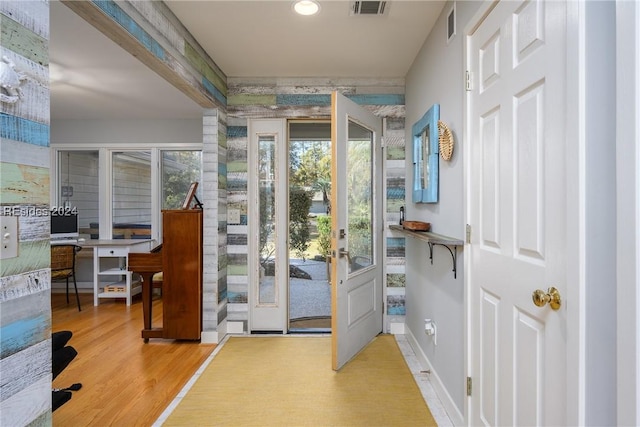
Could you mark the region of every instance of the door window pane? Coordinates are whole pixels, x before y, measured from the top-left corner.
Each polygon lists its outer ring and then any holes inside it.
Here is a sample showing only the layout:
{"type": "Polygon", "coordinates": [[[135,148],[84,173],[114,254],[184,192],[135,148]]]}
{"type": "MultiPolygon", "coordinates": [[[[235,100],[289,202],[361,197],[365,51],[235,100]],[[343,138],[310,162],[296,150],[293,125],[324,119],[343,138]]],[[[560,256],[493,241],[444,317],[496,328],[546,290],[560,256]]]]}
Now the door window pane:
{"type": "Polygon", "coordinates": [[[66,208],[77,208],[79,233],[86,239],[98,239],[99,233],[98,219],[99,215],[99,151],[60,151],[58,155],[58,179],[57,200],[60,205],[66,208]]]}
{"type": "Polygon", "coordinates": [[[112,178],[113,222],[112,239],[151,239],[151,155],[149,151],[124,151],[113,153],[112,164],[112,178]]]}
{"type": "Polygon", "coordinates": [[[354,272],[372,264],[373,256],[373,181],[372,177],[373,165],[373,132],[353,122],[349,122],[348,132],[347,167],[347,205],[348,218],[347,231],[348,251],[350,255],[350,272],[354,272]]]}
{"type": "MultiPolygon", "coordinates": [[[[258,305],[273,305],[277,303],[277,288],[275,284],[277,274],[276,243],[277,245],[276,231],[276,141],[273,135],[262,135],[258,137],[259,153],[258,157],[259,207],[259,252],[260,266],[258,286],[258,305]]],[[[280,243],[286,245],[286,240],[280,243]]]]}

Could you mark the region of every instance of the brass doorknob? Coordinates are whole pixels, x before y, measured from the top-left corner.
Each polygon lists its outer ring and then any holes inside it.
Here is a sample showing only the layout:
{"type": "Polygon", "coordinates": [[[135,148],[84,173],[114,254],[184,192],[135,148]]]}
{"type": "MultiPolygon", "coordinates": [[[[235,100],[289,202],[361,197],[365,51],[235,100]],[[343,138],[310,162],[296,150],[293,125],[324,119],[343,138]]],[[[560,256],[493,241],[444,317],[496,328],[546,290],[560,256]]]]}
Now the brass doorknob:
{"type": "Polygon", "coordinates": [[[553,311],[558,310],[561,306],[561,297],[559,291],[554,287],[550,287],[547,293],[539,289],[533,292],[532,296],[533,302],[536,306],[541,307],[545,306],[548,302],[553,311]]]}

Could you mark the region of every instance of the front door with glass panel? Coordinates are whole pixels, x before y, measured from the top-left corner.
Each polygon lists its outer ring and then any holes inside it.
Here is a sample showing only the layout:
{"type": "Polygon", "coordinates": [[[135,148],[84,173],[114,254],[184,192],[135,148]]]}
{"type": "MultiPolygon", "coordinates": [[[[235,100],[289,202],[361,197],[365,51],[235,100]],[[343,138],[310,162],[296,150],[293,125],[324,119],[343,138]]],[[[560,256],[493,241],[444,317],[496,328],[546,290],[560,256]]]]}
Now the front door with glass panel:
{"type": "Polygon", "coordinates": [[[383,322],[382,270],[383,184],[381,136],[382,123],[380,119],[337,92],[332,92],[332,141],[333,159],[332,182],[332,250],[333,254],[332,271],[332,366],[336,371],[343,366],[382,330],[383,322]]]}

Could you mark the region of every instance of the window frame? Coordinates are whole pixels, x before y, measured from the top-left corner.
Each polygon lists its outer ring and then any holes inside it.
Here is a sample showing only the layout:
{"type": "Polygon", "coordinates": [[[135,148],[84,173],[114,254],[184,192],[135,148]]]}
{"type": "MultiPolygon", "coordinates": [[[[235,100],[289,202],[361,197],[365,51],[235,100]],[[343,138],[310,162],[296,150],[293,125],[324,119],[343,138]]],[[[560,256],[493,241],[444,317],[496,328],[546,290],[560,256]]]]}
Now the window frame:
{"type": "Polygon", "coordinates": [[[161,147],[153,144],[114,144],[106,146],[102,144],[58,144],[51,146],[50,167],[50,206],[59,206],[61,202],[59,172],[59,156],[61,152],[72,151],[98,151],[99,160],[98,179],[98,205],[99,239],[112,239],[112,232],[113,214],[112,181],[113,153],[127,151],[151,151],[151,157],[151,241],[162,242],[161,223],[162,190],[161,181],[161,157],[162,151],[203,151],[203,144],[181,143],[165,144],[161,147]]]}

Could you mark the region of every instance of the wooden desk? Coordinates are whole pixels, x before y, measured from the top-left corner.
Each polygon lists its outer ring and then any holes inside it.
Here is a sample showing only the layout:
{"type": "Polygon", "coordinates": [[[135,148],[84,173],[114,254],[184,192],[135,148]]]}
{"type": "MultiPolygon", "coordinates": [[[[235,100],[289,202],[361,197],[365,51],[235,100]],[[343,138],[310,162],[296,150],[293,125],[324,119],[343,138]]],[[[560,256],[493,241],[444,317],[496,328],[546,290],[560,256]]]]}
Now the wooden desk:
{"type": "Polygon", "coordinates": [[[131,297],[141,292],[141,286],[133,286],[132,281],[132,272],[128,271],[128,254],[131,252],[142,252],[149,251],[153,241],[148,239],[95,239],[77,243],[82,247],[93,248],[94,302],[94,306],[98,306],[101,298],[125,298],[127,307],[131,305],[131,297]],[[118,287],[123,290],[115,292],[106,292],[103,286],[109,286],[118,287]]]}

